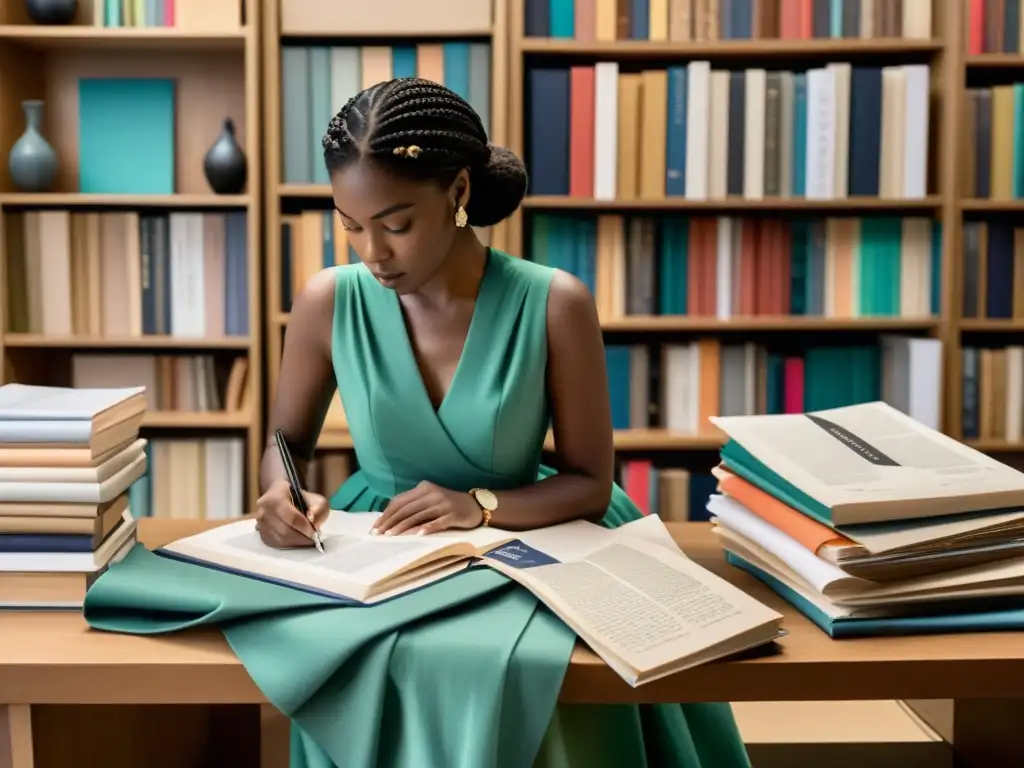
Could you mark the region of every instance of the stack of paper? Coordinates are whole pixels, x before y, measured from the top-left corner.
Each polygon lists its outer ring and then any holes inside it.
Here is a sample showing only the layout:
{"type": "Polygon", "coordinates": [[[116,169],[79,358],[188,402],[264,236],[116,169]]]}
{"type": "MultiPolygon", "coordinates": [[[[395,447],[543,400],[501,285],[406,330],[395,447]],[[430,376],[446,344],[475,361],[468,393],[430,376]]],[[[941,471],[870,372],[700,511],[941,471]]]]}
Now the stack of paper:
{"type": "Polygon", "coordinates": [[[81,389],[10,384],[0,387],[0,608],[80,608],[89,584],[111,563],[123,557],[135,542],[136,523],[128,509],[128,488],[146,472],[145,441],[138,436],[145,410],[144,388],[114,389],[81,389]]]}
{"type": "Polygon", "coordinates": [[[711,497],[707,506],[729,561],[754,575],[796,606],[831,635],[1024,628],[1024,611],[1010,608],[1024,596],[1024,474],[927,427],[882,402],[804,414],[716,418],[713,422],[729,436],[715,472],[719,493],[711,497]]]}

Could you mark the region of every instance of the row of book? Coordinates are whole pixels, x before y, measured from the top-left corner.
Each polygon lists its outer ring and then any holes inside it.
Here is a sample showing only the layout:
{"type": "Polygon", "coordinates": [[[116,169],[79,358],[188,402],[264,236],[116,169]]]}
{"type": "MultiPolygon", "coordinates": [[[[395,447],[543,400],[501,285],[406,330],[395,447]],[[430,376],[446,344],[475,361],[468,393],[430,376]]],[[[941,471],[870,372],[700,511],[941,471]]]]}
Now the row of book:
{"type": "Polygon", "coordinates": [[[687,65],[640,72],[622,71],[615,61],[575,67],[531,67],[528,72],[527,152],[531,194],[621,199],[661,199],[669,196],[696,199],[794,197],[822,200],[860,196],[918,200],[928,194],[929,126],[929,66],[914,64],[880,67],[834,63],[804,71],[730,70],[712,69],[709,61],[693,61],[687,65]]]}
{"type": "Polygon", "coordinates": [[[85,389],[144,387],[147,410],[153,412],[207,413],[212,412],[244,412],[251,406],[248,356],[222,357],[203,355],[102,354],[91,353],[71,355],[71,383],[73,387],[85,389]]]}
{"type": "Polygon", "coordinates": [[[681,468],[657,466],[651,459],[630,459],[616,463],[616,481],[644,515],[655,514],[667,522],[703,521],[708,519],[706,508],[710,496],[715,492],[717,481],[710,472],[697,472],[681,468]]]}
{"type": "Polygon", "coordinates": [[[573,38],[580,40],[639,40],[706,41],[780,38],[784,39],[901,37],[911,39],[929,39],[932,35],[932,0],[842,0],[838,2],[817,2],[810,0],[624,0],[525,0],[525,35],[537,37],[573,38]]]}
{"type": "Polygon", "coordinates": [[[142,2],[135,0],[92,0],[93,20],[96,26],[113,28],[126,27],[175,27],[175,0],[149,0],[142,2]]]}
{"type": "Polygon", "coordinates": [[[1001,348],[984,348],[965,346],[961,351],[962,407],[962,432],[965,439],[978,439],[1019,443],[1024,442],[1024,346],[1009,345],[1001,348]]]}
{"type": "Polygon", "coordinates": [[[714,422],[728,436],[715,471],[719,491],[709,499],[708,510],[728,562],[755,577],[832,637],[1021,630],[1019,605],[1024,575],[1024,474],[922,424],[881,402],[782,416],[725,417],[714,422]]]}
{"type": "Polygon", "coordinates": [[[307,281],[320,271],[333,266],[358,262],[359,258],[350,244],[339,213],[333,210],[307,210],[299,214],[283,215],[281,219],[281,246],[280,299],[282,311],[290,311],[292,302],[307,281]]]}
{"type": "Polygon", "coordinates": [[[962,315],[966,318],[988,318],[995,319],[1024,318],[1024,228],[1014,227],[1011,223],[998,221],[968,221],[963,224],[962,271],[962,315]]]}
{"type": "Polygon", "coordinates": [[[941,414],[942,348],[940,340],[886,334],[875,344],[838,344],[797,349],[771,348],[751,343],[730,343],[708,338],[692,342],[655,345],[606,345],[606,356],[614,429],[642,429],[658,427],[685,434],[714,434],[711,418],[721,416],[798,413],[883,399],[923,423],[938,428],[941,414]]]}
{"type": "Polygon", "coordinates": [[[204,438],[189,438],[181,437],[149,440],[147,444],[147,472],[129,490],[131,512],[136,519],[145,517],[220,520],[240,517],[245,513],[244,485],[246,459],[244,438],[232,436],[220,436],[204,438]]]}
{"type": "Polygon", "coordinates": [[[534,213],[530,230],[529,256],[533,261],[574,273],[592,290],[603,322],[631,315],[681,315],[726,318],[749,316],[894,317],[915,318],[934,316],[938,311],[941,246],[941,230],[934,220],[912,217],[793,219],[724,217],[640,217],[611,215],[576,217],[534,213]]]}
{"type": "Polygon", "coordinates": [[[249,334],[249,303],[248,230],[245,212],[209,213],[196,212],[152,213],[127,212],[73,213],[66,210],[43,210],[5,216],[10,331],[94,337],[160,335],[187,338],[242,336],[249,334]]]}
{"type": "Polygon", "coordinates": [[[1021,12],[1019,0],[972,0],[967,6],[968,19],[965,30],[967,42],[967,55],[978,55],[992,53],[1024,53],[1024,16],[1021,12]]]}
{"type": "Polygon", "coordinates": [[[130,489],[147,471],[146,441],[138,436],[147,407],[142,389],[81,389],[8,384],[0,387],[0,533],[0,608],[80,607],[87,588],[109,565],[126,555],[135,542],[137,524],[129,507],[130,489]]]}
{"type": "Polygon", "coordinates": [[[418,77],[443,84],[467,100],[480,116],[488,133],[491,109],[491,46],[487,42],[449,41],[449,42],[391,46],[312,46],[284,45],[281,52],[283,158],[283,182],[288,183],[329,183],[321,152],[321,140],[333,116],[358,92],[377,83],[400,77],[418,77]]]}
{"type": "Polygon", "coordinates": [[[961,192],[965,197],[1002,200],[1024,198],[1024,82],[986,87],[971,87],[966,90],[962,139],[961,192]]]}

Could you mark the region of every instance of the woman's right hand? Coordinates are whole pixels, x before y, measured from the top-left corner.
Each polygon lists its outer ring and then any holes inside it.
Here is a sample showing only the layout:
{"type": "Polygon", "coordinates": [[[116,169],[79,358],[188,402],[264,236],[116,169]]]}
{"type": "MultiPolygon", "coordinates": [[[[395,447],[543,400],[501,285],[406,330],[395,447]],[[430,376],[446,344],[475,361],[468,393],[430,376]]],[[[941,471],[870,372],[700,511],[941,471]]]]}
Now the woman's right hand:
{"type": "Polygon", "coordinates": [[[328,500],[323,496],[303,490],[303,496],[309,512],[308,519],[297,510],[292,501],[289,482],[277,479],[257,501],[256,528],[264,544],[276,548],[308,547],[314,545],[312,538],[314,529],[319,532],[330,511],[328,500]]]}

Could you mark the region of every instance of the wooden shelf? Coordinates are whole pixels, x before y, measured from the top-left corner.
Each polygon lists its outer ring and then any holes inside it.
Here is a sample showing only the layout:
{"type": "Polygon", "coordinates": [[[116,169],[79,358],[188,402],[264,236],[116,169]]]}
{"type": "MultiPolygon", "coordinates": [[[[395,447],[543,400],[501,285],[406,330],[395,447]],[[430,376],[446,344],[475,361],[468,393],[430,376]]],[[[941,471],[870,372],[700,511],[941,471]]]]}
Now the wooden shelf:
{"type": "Polygon", "coordinates": [[[725,437],[721,433],[699,434],[678,433],[660,429],[633,429],[631,430],[616,430],[614,434],[614,445],[616,450],[646,451],[650,450],[665,451],[718,451],[725,442],[725,437]]]}
{"type": "Polygon", "coordinates": [[[164,195],[128,195],[65,193],[1,193],[0,198],[0,206],[15,207],[49,207],[72,208],[99,207],[152,208],[240,208],[249,206],[254,199],[247,195],[184,194],[164,195]]]}
{"type": "Polygon", "coordinates": [[[916,199],[850,198],[823,200],[811,200],[804,198],[768,198],[757,200],[733,198],[698,200],[684,198],[636,199],[620,199],[610,200],[565,196],[527,196],[522,204],[526,209],[617,211],[674,211],[678,210],[709,211],[748,211],[837,212],[841,213],[914,211],[933,213],[941,207],[941,198],[934,196],[916,199]]]}
{"type": "Polygon", "coordinates": [[[1019,212],[1024,211],[1024,199],[1010,199],[1006,200],[984,199],[964,199],[959,202],[961,210],[969,212],[1019,212]]]}
{"type": "MultiPolygon", "coordinates": [[[[676,433],[660,429],[640,429],[636,430],[617,430],[614,434],[614,447],[618,451],[718,451],[724,443],[725,437],[719,434],[696,434],[676,433]]],[[[323,450],[346,450],[354,448],[351,436],[347,430],[325,430],[321,434],[316,448],[323,450]]],[[[545,442],[545,450],[552,451],[554,447],[553,437],[549,434],[545,442]]]]}
{"type": "Polygon", "coordinates": [[[801,56],[825,56],[836,59],[857,56],[898,55],[905,58],[908,54],[934,54],[943,49],[942,40],[892,39],[872,39],[868,40],[836,39],[795,40],[781,39],[749,40],[726,40],[703,42],[622,40],[610,41],[584,41],[556,38],[523,37],[520,47],[523,53],[568,56],[627,58],[662,58],[671,57],[718,60],[732,58],[755,58],[788,59],[801,56]]]}
{"type": "Polygon", "coordinates": [[[54,26],[32,25],[0,25],[0,41],[7,41],[35,49],[166,50],[235,50],[242,51],[249,34],[245,27],[235,31],[199,32],[195,31],[187,32],[172,28],[107,28],[87,25],[54,26]]]}
{"type": "Polygon", "coordinates": [[[188,339],[165,336],[153,336],[96,338],[76,336],[55,336],[25,333],[6,333],[3,339],[3,345],[10,348],[40,348],[86,350],[115,350],[119,349],[151,351],[168,350],[194,351],[235,350],[247,350],[252,342],[246,337],[201,338],[188,339]]]}
{"type": "MultiPolygon", "coordinates": [[[[601,328],[607,332],[772,332],[898,332],[931,331],[938,327],[940,321],[936,318],[873,317],[869,318],[840,318],[809,316],[763,316],[726,318],[663,315],[659,316],[636,315],[602,321],[601,328]]],[[[289,313],[279,313],[272,318],[273,325],[286,326],[289,321],[289,313]]]]}
{"type": "Polygon", "coordinates": [[[959,327],[961,331],[980,332],[1020,332],[1024,331],[1024,319],[990,319],[986,318],[978,319],[973,318],[960,320],[959,327]]]}
{"type": "Polygon", "coordinates": [[[377,40],[384,44],[394,41],[410,41],[421,42],[425,40],[460,40],[478,38],[490,38],[494,33],[492,28],[467,28],[463,29],[446,29],[442,31],[411,32],[386,30],[358,30],[351,32],[332,32],[326,33],[321,29],[280,31],[280,40],[315,38],[377,40]]]}
{"type": "Polygon", "coordinates": [[[149,411],[145,415],[142,427],[151,428],[168,428],[198,430],[245,429],[249,427],[254,415],[246,411],[234,412],[189,412],[167,411],[149,411]]]}
{"type": "Polygon", "coordinates": [[[965,57],[965,65],[967,69],[1016,68],[1024,68],[1024,54],[1004,53],[993,53],[991,54],[971,55],[965,57]]]}
{"type": "Polygon", "coordinates": [[[1024,453],[1024,442],[1013,442],[997,439],[981,439],[979,440],[965,440],[964,442],[967,446],[984,453],[1014,453],[1019,452],[1024,453]]]}
{"type": "Polygon", "coordinates": [[[738,317],[723,319],[713,317],[667,316],[634,316],[602,321],[602,329],[609,332],[642,332],[701,331],[724,332],[769,332],[862,331],[928,331],[938,327],[938,320],[933,318],[910,319],[897,317],[841,318],[802,316],[790,316],[738,317]]]}
{"type": "Polygon", "coordinates": [[[314,184],[290,184],[282,183],[277,186],[278,196],[290,198],[324,198],[329,199],[333,196],[330,185],[314,184]]]}

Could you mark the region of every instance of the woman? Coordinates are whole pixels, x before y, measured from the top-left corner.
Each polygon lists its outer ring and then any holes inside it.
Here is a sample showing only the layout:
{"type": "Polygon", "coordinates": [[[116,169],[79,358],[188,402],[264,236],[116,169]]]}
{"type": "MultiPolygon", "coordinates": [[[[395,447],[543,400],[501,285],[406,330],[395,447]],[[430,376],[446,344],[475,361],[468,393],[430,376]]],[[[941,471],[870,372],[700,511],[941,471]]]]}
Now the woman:
{"type": "MultiPolygon", "coordinates": [[[[419,79],[398,79],[372,86],[349,101],[330,124],[322,142],[335,204],[361,263],[327,269],[309,281],[293,304],[270,427],[282,431],[300,459],[310,459],[330,400],[337,387],[348,418],[359,467],[330,500],[308,493],[309,519],[294,509],[275,447],[268,447],[263,460],[257,519],[262,541],[273,547],[310,546],[313,527],[321,526],[330,508],[382,512],[372,531],[385,536],[422,534],[490,525],[505,529],[526,529],[583,518],[615,525],[640,515],[613,481],[613,445],[603,343],[593,298],[576,277],[486,248],[471,228],[495,225],[515,212],[526,190],[526,172],[518,158],[507,149],[489,146],[480,118],[464,100],[442,85],[419,79]],[[548,427],[555,433],[554,471],[539,464],[548,427]]],[[[634,731],[646,733],[659,720],[658,748],[673,753],[672,764],[721,768],[748,763],[727,708],[695,704],[690,713],[701,724],[688,729],[684,708],[615,708],[634,731]]]]}

